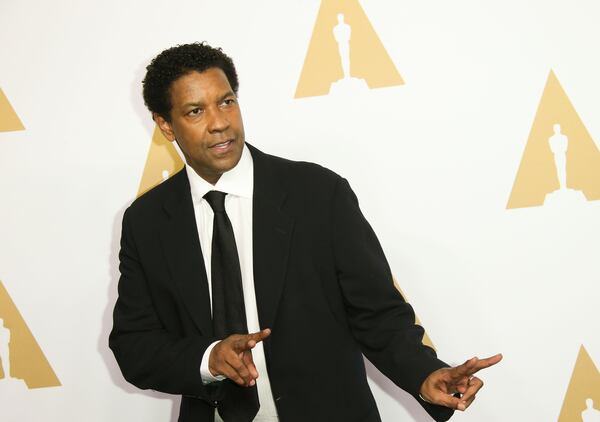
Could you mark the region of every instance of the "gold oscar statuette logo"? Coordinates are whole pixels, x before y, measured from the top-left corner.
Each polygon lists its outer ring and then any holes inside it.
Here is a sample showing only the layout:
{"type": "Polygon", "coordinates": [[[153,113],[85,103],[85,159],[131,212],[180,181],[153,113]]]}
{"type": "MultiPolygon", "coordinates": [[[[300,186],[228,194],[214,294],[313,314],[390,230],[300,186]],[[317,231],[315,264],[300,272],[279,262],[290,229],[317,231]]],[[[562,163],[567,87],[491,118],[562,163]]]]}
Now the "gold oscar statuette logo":
{"type": "Polygon", "coordinates": [[[25,129],[22,123],[1,88],[0,91],[0,132],[4,132],[24,130],[25,129]]]}
{"type": "Polygon", "coordinates": [[[547,205],[552,206],[562,204],[577,204],[600,199],[600,151],[590,135],[553,71],[550,71],[529,136],[507,205],[509,209],[547,205]]]}
{"type": "Polygon", "coordinates": [[[183,168],[184,164],[172,142],[168,141],[164,136],[158,127],[155,127],[153,136],[137,195],[138,197],[149,190],[161,183],[175,173],[183,168]]]}
{"type": "Polygon", "coordinates": [[[61,384],[38,344],[9,295],[1,281],[0,284],[0,396],[2,390],[6,388],[22,388],[26,385],[28,389],[59,386],[61,384]]]}
{"type": "Polygon", "coordinates": [[[565,397],[558,421],[559,422],[593,422],[600,421],[600,373],[597,367],[583,345],[581,345],[565,397]]]}
{"type": "Polygon", "coordinates": [[[338,92],[355,92],[368,89],[400,85],[405,84],[403,80],[371,24],[358,0],[322,0],[294,98],[326,95],[338,92]]]}

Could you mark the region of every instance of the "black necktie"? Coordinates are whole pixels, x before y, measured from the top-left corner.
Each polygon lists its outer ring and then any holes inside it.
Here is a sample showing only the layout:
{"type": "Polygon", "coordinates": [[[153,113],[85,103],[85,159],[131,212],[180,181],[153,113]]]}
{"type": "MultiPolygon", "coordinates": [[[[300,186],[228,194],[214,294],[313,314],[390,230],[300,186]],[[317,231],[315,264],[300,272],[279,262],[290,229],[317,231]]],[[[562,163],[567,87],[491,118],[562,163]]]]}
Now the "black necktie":
{"type": "MultiPolygon", "coordinates": [[[[215,336],[223,339],[232,334],[248,334],[244,302],[240,264],[232,225],[225,211],[224,202],[226,194],[218,191],[210,191],[204,197],[212,208],[214,213],[212,243],[211,271],[213,329],[215,336]]],[[[241,387],[230,380],[226,380],[224,399],[218,403],[218,411],[225,422],[251,422],[259,410],[259,404],[256,384],[252,387],[241,387]]]]}

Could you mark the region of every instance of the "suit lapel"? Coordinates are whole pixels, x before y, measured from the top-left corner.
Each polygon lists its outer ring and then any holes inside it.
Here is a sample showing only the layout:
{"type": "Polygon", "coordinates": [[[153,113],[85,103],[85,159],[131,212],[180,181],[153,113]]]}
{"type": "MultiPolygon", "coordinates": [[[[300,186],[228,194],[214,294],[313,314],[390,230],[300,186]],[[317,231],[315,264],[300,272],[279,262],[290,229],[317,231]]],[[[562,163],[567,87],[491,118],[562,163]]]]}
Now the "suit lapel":
{"type": "Polygon", "coordinates": [[[174,189],[171,190],[170,195],[164,203],[164,208],[167,218],[160,230],[161,239],[167,261],[175,284],[193,320],[203,334],[208,336],[212,335],[212,320],[207,276],[198,236],[198,233],[188,179],[184,169],[173,177],[174,189]]]}
{"type": "Polygon", "coordinates": [[[286,198],[286,194],[279,182],[278,176],[270,166],[269,157],[247,144],[252,154],[254,166],[253,221],[253,246],[254,280],[259,319],[261,328],[272,328],[274,323],[285,279],[290,243],[293,227],[293,220],[283,212],[282,208],[286,198]]]}

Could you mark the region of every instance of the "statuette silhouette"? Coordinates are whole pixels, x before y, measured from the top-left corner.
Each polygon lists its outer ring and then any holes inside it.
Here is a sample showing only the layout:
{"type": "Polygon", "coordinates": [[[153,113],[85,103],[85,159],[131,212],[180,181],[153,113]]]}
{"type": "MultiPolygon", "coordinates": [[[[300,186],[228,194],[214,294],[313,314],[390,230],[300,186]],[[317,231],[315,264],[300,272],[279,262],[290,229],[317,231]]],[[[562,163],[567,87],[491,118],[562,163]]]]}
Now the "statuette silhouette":
{"type": "Polygon", "coordinates": [[[553,125],[554,134],[549,139],[550,148],[554,156],[554,160],[558,179],[559,181],[560,189],[567,189],[567,153],[569,141],[567,136],[561,133],[561,125],[557,123],[553,125]]]}
{"type": "Polygon", "coordinates": [[[333,29],[334,37],[338,45],[338,49],[340,56],[344,77],[345,79],[350,78],[350,50],[351,28],[344,20],[344,15],[341,13],[337,15],[338,23],[333,29]]]}
{"type": "Polygon", "coordinates": [[[338,23],[333,27],[333,36],[338,46],[339,57],[343,73],[343,78],[332,83],[330,87],[330,92],[345,91],[348,89],[352,90],[356,89],[365,90],[369,88],[365,80],[360,78],[355,78],[351,76],[351,43],[352,28],[345,20],[345,15],[340,12],[337,16],[338,23]]]}
{"type": "Polygon", "coordinates": [[[584,201],[585,197],[581,191],[573,189],[567,188],[567,154],[570,140],[566,135],[562,133],[562,129],[560,123],[554,123],[553,128],[554,134],[548,140],[549,146],[554,158],[554,165],[559,185],[559,189],[549,193],[545,197],[544,203],[553,203],[557,202],[570,203],[578,203],[584,201]]]}
{"type": "Polygon", "coordinates": [[[586,409],[581,413],[582,421],[583,422],[600,422],[600,411],[594,408],[593,405],[593,400],[589,398],[587,399],[586,400],[586,409]]]}

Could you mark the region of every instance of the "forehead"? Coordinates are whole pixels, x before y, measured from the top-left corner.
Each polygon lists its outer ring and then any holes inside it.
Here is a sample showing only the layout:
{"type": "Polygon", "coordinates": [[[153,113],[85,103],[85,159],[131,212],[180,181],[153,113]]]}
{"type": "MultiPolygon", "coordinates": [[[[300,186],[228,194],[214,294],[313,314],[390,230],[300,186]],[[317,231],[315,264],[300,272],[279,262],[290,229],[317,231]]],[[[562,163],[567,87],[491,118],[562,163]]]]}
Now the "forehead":
{"type": "Polygon", "coordinates": [[[191,71],[178,78],[171,84],[170,91],[171,102],[174,106],[192,101],[194,102],[214,100],[232,91],[232,89],[224,72],[219,68],[210,68],[203,72],[191,71]]]}

